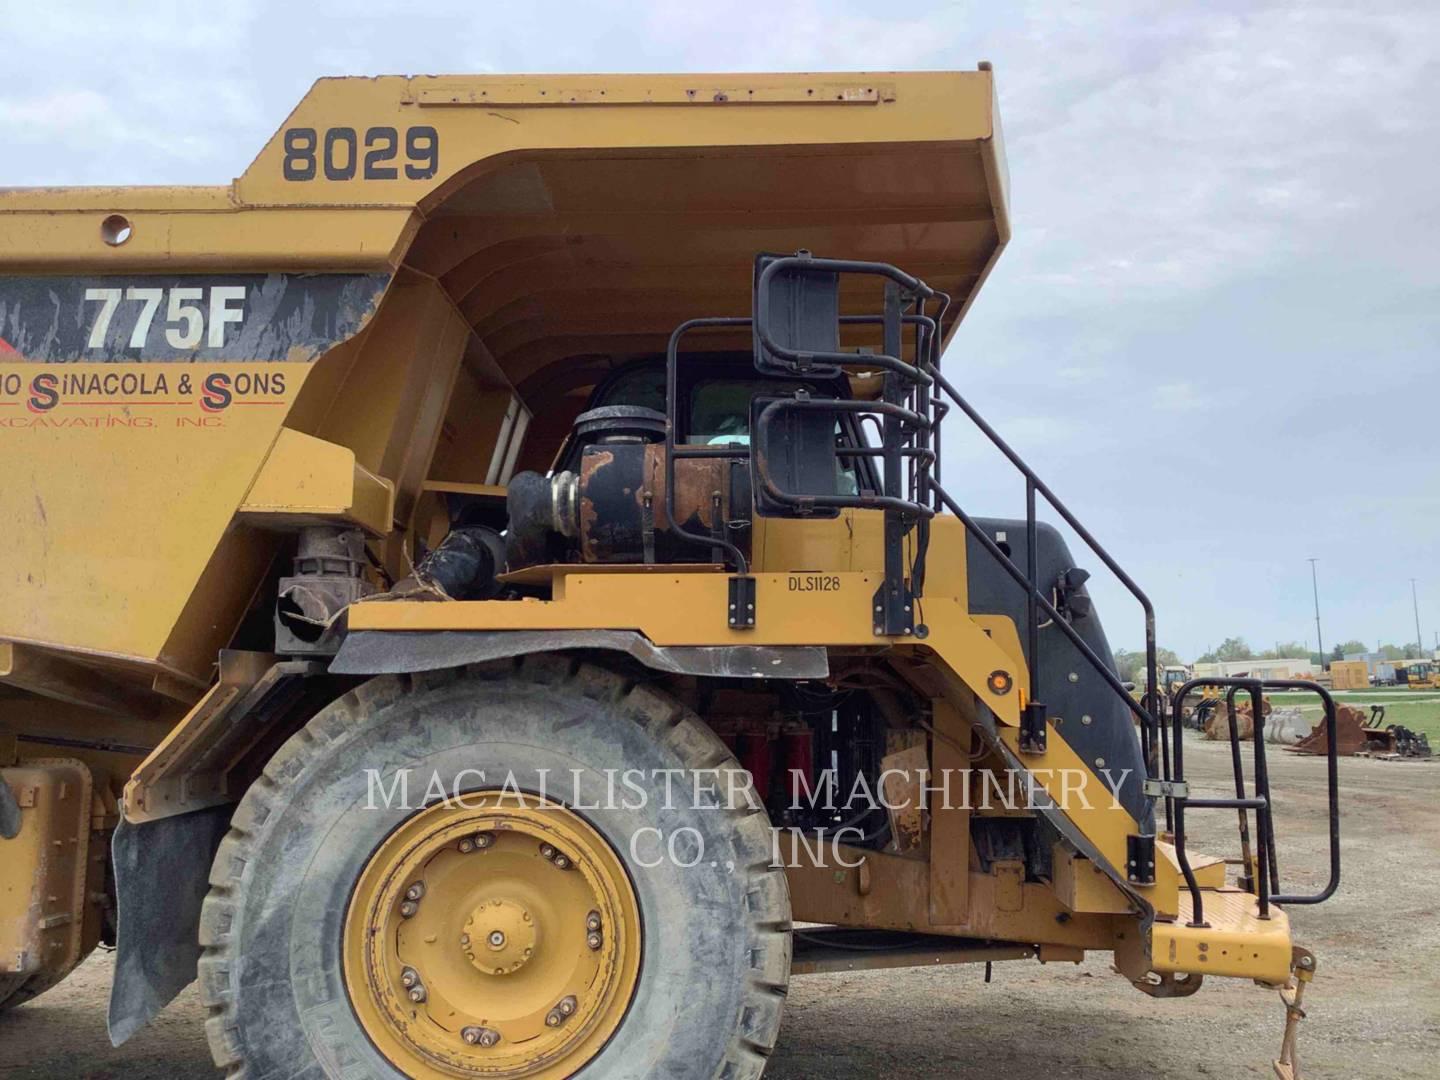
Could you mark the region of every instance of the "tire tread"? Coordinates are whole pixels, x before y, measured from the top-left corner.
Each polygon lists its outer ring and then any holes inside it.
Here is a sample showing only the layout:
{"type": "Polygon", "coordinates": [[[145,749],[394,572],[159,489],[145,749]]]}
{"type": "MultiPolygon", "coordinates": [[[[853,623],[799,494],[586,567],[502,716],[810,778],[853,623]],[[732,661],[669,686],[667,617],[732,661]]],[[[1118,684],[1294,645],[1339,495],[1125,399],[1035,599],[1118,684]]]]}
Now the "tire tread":
{"type": "MultiPolygon", "coordinates": [[[[456,682],[514,680],[548,688],[566,686],[589,699],[622,704],[627,714],[652,738],[670,748],[689,770],[719,770],[722,793],[727,775],[741,766],[711,728],[666,693],[603,666],[582,662],[570,654],[535,654],[448,671],[372,678],[331,703],[281,746],[240,801],[210,870],[210,889],[200,914],[200,996],[208,1015],[204,1026],[213,1059],[228,1080],[243,1080],[248,1074],[240,1032],[238,972],[232,928],[247,874],[268,822],[283,805],[286,789],[336,743],[363,726],[372,715],[410,696],[452,688],[456,682]]],[[[752,1080],[759,1078],[779,1034],[791,957],[790,904],[786,877],[771,865],[770,823],[762,806],[727,807],[741,864],[735,870],[746,875],[749,974],[728,1047],[716,1075],[718,1080],[752,1080]]]]}

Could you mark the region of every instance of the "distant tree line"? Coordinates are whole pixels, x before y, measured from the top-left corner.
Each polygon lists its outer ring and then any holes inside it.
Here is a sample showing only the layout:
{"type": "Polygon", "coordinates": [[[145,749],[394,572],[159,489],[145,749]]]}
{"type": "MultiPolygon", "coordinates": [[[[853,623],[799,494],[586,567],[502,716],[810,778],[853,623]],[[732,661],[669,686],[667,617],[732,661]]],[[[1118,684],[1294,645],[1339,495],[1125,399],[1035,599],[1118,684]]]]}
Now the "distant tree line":
{"type": "MultiPolygon", "coordinates": [[[[1322,666],[1321,655],[1301,641],[1279,642],[1272,648],[1256,651],[1242,637],[1228,637],[1218,646],[1196,657],[1195,663],[1210,663],[1231,661],[1305,658],[1318,667],[1322,666]]],[[[1375,649],[1361,641],[1350,640],[1338,644],[1325,655],[1324,664],[1343,660],[1346,654],[1378,653],[1383,660],[1394,661],[1425,658],[1426,654],[1415,642],[1400,646],[1386,643],[1375,649]]],[[[1143,682],[1145,668],[1145,654],[1143,650],[1120,649],[1115,652],[1115,660],[1121,680],[1143,682]]],[[[1160,647],[1157,651],[1157,661],[1161,667],[1183,663],[1176,652],[1160,647]]]]}
{"type": "MultiPolygon", "coordinates": [[[[1121,649],[1115,652],[1114,656],[1119,676],[1122,681],[1143,682],[1145,675],[1146,654],[1143,650],[1136,651],[1121,649]]],[[[1168,665],[1178,665],[1182,663],[1177,653],[1164,647],[1157,649],[1157,662],[1161,669],[1168,665]]]]}
{"type": "MultiPolygon", "coordinates": [[[[1217,647],[1197,657],[1197,663],[1256,659],[1260,660],[1305,657],[1318,666],[1321,662],[1320,654],[1301,642],[1277,643],[1274,648],[1255,652],[1242,637],[1229,637],[1217,647]]],[[[1335,645],[1325,656],[1325,663],[1343,660],[1346,655],[1377,653],[1385,660],[1392,661],[1424,658],[1426,654],[1417,643],[1410,642],[1403,645],[1383,644],[1377,649],[1362,641],[1350,640],[1335,645]]]]}

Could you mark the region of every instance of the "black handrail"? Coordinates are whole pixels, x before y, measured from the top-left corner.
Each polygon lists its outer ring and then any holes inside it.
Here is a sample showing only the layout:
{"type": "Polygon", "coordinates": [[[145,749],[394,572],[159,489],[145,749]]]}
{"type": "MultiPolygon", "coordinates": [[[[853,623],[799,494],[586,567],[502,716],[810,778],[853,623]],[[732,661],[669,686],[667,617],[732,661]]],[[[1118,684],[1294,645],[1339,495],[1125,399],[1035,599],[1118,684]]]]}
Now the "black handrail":
{"type": "MultiPolygon", "coordinates": [[[[748,574],[748,562],[738,545],[724,539],[688,531],[676,519],[674,499],[675,484],[674,463],[677,457],[750,459],[749,448],[692,447],[676,444],[679,343],[692,330],[755,326],[756,319],[750,316],[691,318],[677,326],[667,342],[665,467],[666,477],[665,506],[672,534],[682,541],[726,551],[739,576],[748,574]]],[[[901,316],[902,324],[915,325],[921,341],[926,334],[932,340],[949,302],[949,296],[924,287],[924,295],[941,297],[943,302],[936,319],[921,312],[901,316]]],[[[775,486],[762,464],[761,478],[772,497],[789,504],[794,497],[775,486]]],[[[873,362],[878,358],[870,354],[840,354],[850,366],[886,366],[873,362]]],[[[877,324],[883,322],[883,315],[844,315],[838,320],[844,324],[877,324]]],[[[883,509],[890,502],[882,496],[858,496],[863,502],[842,504],[883,509]]],[[[889,410],[881,403],[847,403],[864,406],[846,411],[882,414],[889,410]]],[[[900,417],[913,426],[931,426],[920,414],[905,409],[900,417]]],[[[858,272],[879,273],[884,264],[853,263],[858,272]]],[[[903,508],[919,517],[929,516],[924,507],[907,501],[903,508]]],[[[905,374],[928,379],[914,366],[900,361],[905,374]]],[[[917,456],[922,460],[935,461],[933,453],[906,451],[901,456],[917,456]]],[[[835,261],[791,258],[783,262],[828,263],[835,261]]],[[[759,336],[772,348],[767,330],[762,324],[759,336]]],[[[806,373],[818,377],[826,375],[826,369],[811,369],[806,373]]],[[[757,422],[757,427],[771,416],[767,408],[757,422]]],[[[916,281],[897,270],[898,280],[916,281]]],[[[858,451],[848,456],[876,456],[858,451]]],[[[772,349],[782,356],[789,350],[772,349]]],[[[811,505],[842,505],[818,502],[811,505]]],[[[768,311],[768,298],[763,307],[768,311]]]]}
{"type": "MultiPolygon", "coordinates": [[[[934,378],[935,385],[943,390],[1015,467],[1025,476],[1027,483],[1027,546],[1034,551],[1034,492],[1041,494],[1141,604],[1145,620],[1146,658],[1148,685],[1146,696],[1152,707],[1147,708],[1135,702],[1106,666],[1087,647],[1083,651],[1112,688],[1123,698],[1140,721],[1145,734],[1147,775],[1155,776],[1160,710],[1153,706],[1164,699],[1158,687],[1157,660],[1154,608],[1148,597],[1118,563],[1031,468],[964,398],[934,364],[926,364],[926,369],[934,378]]],[[[985,545],[994,555],[1000,551],[992,542],[985,545]]],[[[939,494],[939,485],[932,479],[931,490],[939,494]]],[[[977,529],[971,528],[972,534],[988,541],[977,529]]],[[[1010,565],[1008,558],[1001,554],[1002,565],[1010,565]]],[[[1027,592],[1038,595],[1032,585],[1027,592]]],[[[1056,625],[1065,625],[1062,619],[1056,625]]]]}
{"type": "MultiPolygon", "coordinates": [[[[1246,869],[1241,883],[1250,886],[1251,858],[1249,851],[1247,810],[1255,809],[1259,850],[1254,859],[1255,876],[1254,887],[1260,919],[1268,918],[1270,904],[1308,905],[1322,903],[1334,894],[1340,881],[1338,758],[1336,711],[1331,694],[1318,684],[1307,680],[1265,680],[1246,677],[1202,677],[1186,681],[1173,694],[1171,716],[1181,717],[1186,697],[1198,686],[1227,687],[1226,703],[1237,794],[1235,799],[1190,798],[1186,789],[1166,797],[1173,806],[1174,842],[1176,857],[1192,898],[1191,926],[1204,926],[1203,897],[1187,854],[1184,809],[1236,808],[1240,813],[1242,854],[1246,869]],[[1266,759],[1264,723],[1264,690],[1295,689],[1312,691],[1322,698],[1328,742],[1327,762],[1330,878],[1325,888],[1317,894],[1287,894],[1279,892],[1273,810],[1266,759]],[[1252,702],[1256,797],[1246,798],[1234,701],[1239,690],[1248,691],[1252,702]]],[[[1173,736],[1174,782],[1183,782],[1183,725],[1176,723],[1173,736]]]]}
{"type": "MultiPolygon", "coordinates": [[[[1238,714],[1234,706],[1234,699],[1242,687],[1233,686],[1228,689],[1226,696],[1227,724],[1232,742],[1232,766],[1237,769],[1238,782],[1243,784],[1243,765],[1240,761],[1238,721],[1238,714]]],[[[1272,819],[1269,827],[1256,838],[1261,845],[1259,857],[1267,863],[1271,889],[1279,889],[1277,846],[1272,819]]],[[[1268,754],[1265,749],[1265,742],[1262,737],[1255,746],[1257,790],[1264,790],[1268,799],[1270,795],[1268,768],[1268,754]]],[[[1256,723],[1261,724],[1263,734],[1263,719],[1256,720],[1264,711],[1263,697],[1257,702],[1252,690],[1252,739],[1256,723]]],[[[1247,838],[1242,826],[1242,851],[1247,838]]]]}
{"type": "MultiPolygon", "coordinates": [[[[1027,574],[1021,571],[955,502],[922,464],[916,492],[922,504],[928,498],[952,511],[1026,593],[1031,701],[1039,698],[1039,611],[1043,611],[1063,632],[1139,720],[1144,734],[1147,775],[1154,775],[1157,720],[1151,711],[1133,699],[1118,678],[1037,587],[1037,527],[1035,497],[1037,492],[1044,496],[1140,602],[1145,615],[1148,675],[1147,702],[1164,702],[1158,687],[1153,604],[1139,587],[1018,454],[1017,454],[940,373],[940,327],[951,297],[888,264],[816,258],[804,253],[770,261],[757,278],[755,297],[755,326],[761,346],[776,356],[808,367],[817,361],[851,365],[861,362],[896,372],[914,382],[921,398],[914,413],[933,413],[930,424],[918,426],[923,449],[949,407],[929,392],[935,386],[941,387],[1027,479],[1027,574]],[[770,283],[779,271],[790,268],[878,275],[900,286],[915,298],[916,313],[902,317],[902,322],[917,325],[916,365],[907,364],[897,356],[880,356],[795,350],[779,345],[769,333],[770,283]],[[924,314],[924,300],[937,299],[941,307],[933,318],[924,314]]],[[[797,497],[778,490],[760,460],[760,476],[770,496],[794,505],[797,497]]],[[[812,506],[857,505],[848,497],[817,496],[812,506]]],[[[922,533],[914,578],[923,573],[926,538],[922,533]]],[[[763,410],[757,428],[766,420],[787,403],[775,403],[763,410]]],[[[873,316],[841,316],[843,322],[881,321],[873,316]]],[[[861,406],[852,411],[882,411],[878,403],[854,403],[861,406]]],[[[871,504],[887,507],[890,500],[878,495],[871,504]]]]}
{"type": "Polygon", "coordinates": [[[673,521],[674,458],[678,456],[748,456],[764,490],[773,500],[799,509],[852,507],[882,509],[887,515],[887,596],[899,586],[901,569],[891,566],[892,551],[910,522],[917,532],[909,588],[915,601],[922,596],[929,517],[942,506],[951,510],[1025,592],[1030,701],[1038,701],[1040,682],[1039,625],[1042,612],[1058,627],[1138,720],[1142,728],[1147,777],[1157,773],[1156,746],[1169,749],[1159,734],[1164,721],[1164,696],[1159,686],[1153,604],[1133,580],[1028,465],[940,373],[941,328],[951,297],[893,266],[868,261],[824,259],[802,252],[766,261],[756,278],[753,318],[692,319],[676,329],[667,348],[666,507],[676,534],[686,541],[727,551],[742,576],[747,566],[738,546],[718,538],[685,532],[673,521]],[[756,367],[763,371],[816,376],[842,374],[842,365],[878,368],[887,372],[884,402],[785,400],[769,403],[757,417],[752,435],[757,443],[777,415],[786,410],[824,409],[884,415],[882,448],[860,448],[848,456],[881,458],[885,463],[886,491],[876,495],[809,495],[783,491],[770,474],[763,454],[676,446],[675,409],[679,339],[697,327],[733,327],[753,325],[757,341],[756,367]],[[1134,699],[1111,669],[1081,637],[1038,586],[1037,494],[1042,495],[1137,599],[1145,615],[1147,687],[1143,703],[1134,699]],[[939,422],[950,408],[932,389],[939,386],[1026,478],[1027,573],[1016,565],[938,484],[939,422]],[[841,323],[881,323],[885,329],[884,352],[875,355],[799,349],[781,345],[771,333],[771,285],[778,273],[794,271],[872,275],[886,280],[885,315],[839,315],[841,323]],[[915,364],[902,360],[899,327],[915,325],[915,364]],[[893,475],[909,459],[910,491],[901,493],[893,475]],[[897,310],[903,292],[905,303],[914,302],[912,314],[897,310]],[[925,308],[931,299],[939,305],[933,317],[925,308]],[[910,441],[900,434],[903,428],[913,433],[910,441]]]}
{"type": "MultiPolygon", "coordinates": [[[[1196,800],[1192,805],[1187,794],[1172,794],[1167,797],[1172,823],[1172,831],[1177,860],[1192,900],[1190,926],[1207,926],[1204,918],[1203,897],[1190,861],[1186,845],[1185,812],[1188,804],[1199,808],[1233,808],[1245,815],[1253,800],[1262,850],[1265,846],[1269,822],[1268,786],[1259,780],[1262,774],[1259,763],[1263,756],[1263,728],[1255,740],[1257,760],[1256,799],[1248,800],[1241,791],[1235,799],[1216,799],[1196,800]]],[[[1259,881],[1257,892],[1260,919],[1269,919],[1270,882],[1263,857],[1259,865],[1259,881]]],[[[1183,724],[1176,721],[1173,725],[1173,743],[1174,781],[1183,782],[1183,724]]],[[[1207,680],[1189,680],[1178,689],[1170,713],[1177,720],[1183,716],[1184,701],[1192,685],[1207,685],[1207,680]]],[[[1259,718],[1262,710],[1262,696],[1256,683],[1252,688],[1253,713],[1259,718]]],[[[1238,743],[1238,730],[1233,709],[1230,714],[1232,738],[1238,743]]],[[[1237,683],[1237,687],[1249,687],[1250,683],[1237,683]]]]}
{"type": "MultiPolygon", "coordinates": [[[[929,519],[942,508],[954,513],[966,530],[1025,592],[1030,703],[1037,702],[1040,689],[1040,616],[1055,625],[1141,724],[1147,779],[1161,774],[1167,824],[1173,830],[1177,860],[1191,898],[1191,925],[1204,925],[1203,895],[1186,848],[1186,809],[1235,809],[1239,823],[1245,888],[1256,893],[1260,918],[1268,918],[1271,903],[1314,904],[1331,897],[1340,884],[1336,710],[1330,695],[1316,684],[1300,680],[1191,679],[1169,700],[1160,684],[1154,608],[1148,596],[1058,497],[965,399],[940,370],[943,319],[951,298],[892,266],[864,261],[824,259],[803,252],[766,261],[756,277],[753,318],[690,319],[674,331],[667,347],[666,507],[674,534],[687,541],[725,551],[742,577],[749,569],[741,548],[721,537],[686,532],[674,519],[674,459],[685,456],[748,459],[760,487],[772,500],[802,510],[849,507],[884,510],[886,519],[886,583],[877,595],[877,633],[910,633],[911,605],[922,597],[929,519]],[[764,373],[827,377],[861,365],[885,371],[883,400],[876,402],[796,396],[768,402],[755,417],[751,448],[677,447],[678,349],[681,336],[696,328],[753,326],[757,368],[764,373]],[[1322,695],[1329,738],[1330,881],[1322,892],[1310,896],[1280,893],[1272,803],[1264,737],[1263,700],[1265,689],[1307,689],[1322,695]],[[1136,599],[1144,613],[1147,690],[1138,702],[1038,584],[1038,495],[1048,503],[1136,599]],[[882,493],[848,495],[787,492],[775,482],[761,449],[773,421],[785,410],[869,414],[880,429],[882,446],[836,449],[840,457],[883,459],[885,484],[882,493]],[[884,315],[838,315],[840,323],[879,323],[884,329],[883,349],[875,355],[782,346],[771,332],[771,285],[778,273],[793,271],[867,274],[885,278],[884,315]],[[942,391],[1023,475],[1025,482],[1027,556],[1024,570],[967,514],[939,483],[940,422],[950,410],[942,391]],[[1234,798],[1190,797],[1184,780],[1183,710],[1187,694],[1198,685],[1226,686],[1235,786],[1234,798]],[[1240,691],[1249,691],[1256,719],[1254,795],[1247,794],[1234,705],[1240,691]],[[915,551],[906,582],[900,552],[907,530],[915,529],[915,551]],[[914,364],[902,359],[902,328],[915,326],[914,364]],[[1256,850],[1252,857],[1248,817],[1256,814],[1256,850]],[[932,299],[940,309],[932,316],[926,309],[932,299]]],[[[913,628],[918,637],[925,634],[923,623],[913,628]]]]}
{"type": "MultiPolygon", "coordinates": [[[[1235,702],[1235,697],[1240,688],[1236,686],[1229,689],[1226,698],[1227,722],[1229,730],[1233,769],[1237,799],[1246,798],[1246,792],[1235,702]]],[[[1249,815],[1241,808],[1238,812],[1238,824],[1241,846],[1243,872],[1240,879],[1242,887],[1248,891],[1255,888],[1254,870],[1252,859],[1249,826],[1249,815]]]]}
{"type": "Polygon", "coordinates": [[[1329,692],[1317,683],[1306,680],[1265,680],[1262,684],[1265,689],[1287,689],[1308,690],[1320,696],[1324,707],[1328,746],[1327,759],[1327,773],[1330,856],[1330,877],[1326,887],[1321,892],[1309,895],[1278,894],[1271,897],[1275,903],[1294,905],[1311,905],[1321,903],[1333,896],[1339,885],[1341,873],[1341,857],[1339,827],[1339,808],[1337,718],[1336,706],[1329,692]]]}

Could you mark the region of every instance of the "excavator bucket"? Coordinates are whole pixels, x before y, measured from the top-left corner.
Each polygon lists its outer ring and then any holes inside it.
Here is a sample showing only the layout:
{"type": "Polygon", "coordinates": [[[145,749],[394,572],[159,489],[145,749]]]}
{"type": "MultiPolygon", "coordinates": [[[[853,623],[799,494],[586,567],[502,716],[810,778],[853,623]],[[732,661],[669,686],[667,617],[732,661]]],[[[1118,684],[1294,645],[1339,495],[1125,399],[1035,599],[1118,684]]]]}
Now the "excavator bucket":
{"type": "MultiPolygon", "coordinates": [[[[1336,715],[1337,753],[1342,756],[1350,756],[1367,749],[1368,743],[1364,714],[1360,709],[1347,705],[1338,705],[1336,715]]],[[[1325,722],[1318,723],[1311,733],[1299,742],[1284,749],[1299,753],[1322,756],[1329,753],[1329,742],[1325,722]]]]}

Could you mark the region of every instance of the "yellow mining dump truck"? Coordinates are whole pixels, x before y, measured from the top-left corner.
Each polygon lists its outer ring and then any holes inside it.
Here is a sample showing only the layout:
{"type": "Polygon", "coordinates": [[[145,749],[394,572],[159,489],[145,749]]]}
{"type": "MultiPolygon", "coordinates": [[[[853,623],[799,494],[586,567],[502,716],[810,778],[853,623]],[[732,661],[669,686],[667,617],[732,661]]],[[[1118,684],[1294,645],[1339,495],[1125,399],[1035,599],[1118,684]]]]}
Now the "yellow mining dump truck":
{"type": "Polygon", "coordinates": [[[1279,886],[1263,781],[1241,802],[1189,794],[1180,739],[1123,690],[1081,570],[1054,528],[1036,523],[1037,496],[1079,524],[965,400],[940,358],[1010,235],[1007,179],[990,68],[961,74],[342,78],[320,81],[230,187],[0,190],[0,509],[8,568],[0,580],[0,995],[12,1007],[50,988],[101,942],[117,946],[109,1026],[118,1044],[198,976],[215,1061],[231,1076],[464,1077],[758,1077],[776,1039],[790,975],[863,967],[1107,956],[1147,995],[1188,995],[1206,975],[1247,978],[1297,997],[1314,964],[1290,934],[1279,886]],[[995,439],[1030,497],[1025,519],[972,518],[941,485],[941,421],[946,413],[995,439]],[[1184,812],[1224,805],[1256,818],[1239,879],[1185,848],[1184,812]]]}

